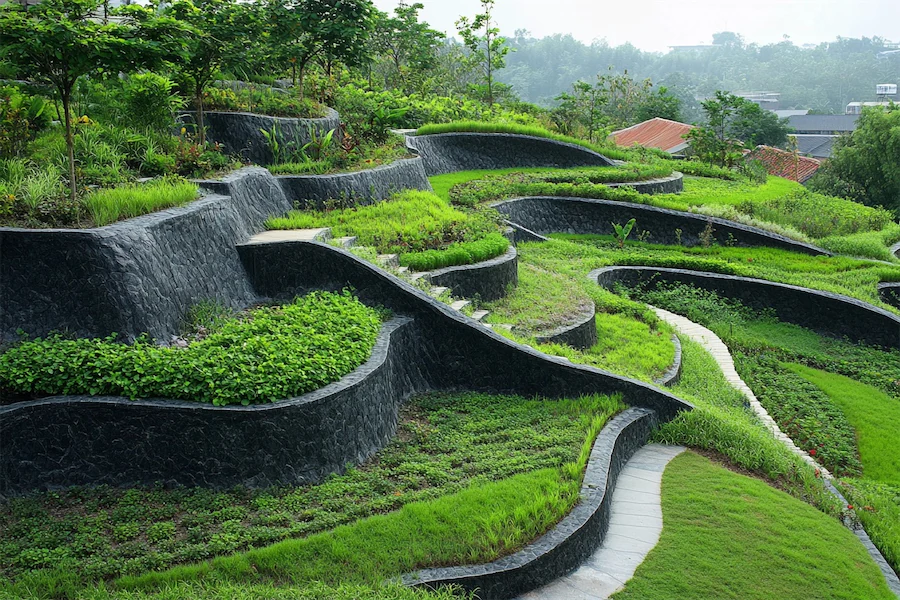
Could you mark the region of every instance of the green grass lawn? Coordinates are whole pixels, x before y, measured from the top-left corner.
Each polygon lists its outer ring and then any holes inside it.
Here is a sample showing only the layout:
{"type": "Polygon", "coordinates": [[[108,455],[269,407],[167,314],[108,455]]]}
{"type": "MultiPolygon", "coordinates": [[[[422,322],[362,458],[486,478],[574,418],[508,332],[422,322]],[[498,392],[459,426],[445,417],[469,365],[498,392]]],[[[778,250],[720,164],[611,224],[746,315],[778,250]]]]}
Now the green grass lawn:
{"type": "Polygon", "coordinates": [[[855,536],[838,521],[756,479],[734,473],[696,454],[689,452],[675,458],[665,470],[662,485],[662,505],[664,526],[660,540],[623,591],[614,596],[615,600],[692,599],[711,599],[770,600],[774,598],[819,600],[823,598],[873,600],[894,598],[879,570],[855,536]]]}
{"type": "Polygon", "coordinates": [[[126,575],[138,577],[121,581],[133,585],[214,579],[219,585],[283,585],[287,582],[372,585],[417,566],[465,563],[501,555],[527,542],[561,518],[577,500],[582,472],[594,438],[608,418],[623,407],[618,398],[598,397],[554,401],[470,394],[435,394],[415,398],[403,414],[397,438],[368,462],[316,485],[255,490],[241,488],[220,492],[196,488],[77,489],[13,499],[0,506],[0,597],[73,598],[96,582],[126,575]],[[217,557],[215,561],[155,575],[141,574],[217,557]]]}
{"type": "Polygon", "coordinates": [[[900,412],[900,400],[893,398],[873,387],[858,382],[847,377],[796,364],[787,364],[788,368],[819,388],[843,411],[855,431],[864,478],[900,487],[900,412]]]}

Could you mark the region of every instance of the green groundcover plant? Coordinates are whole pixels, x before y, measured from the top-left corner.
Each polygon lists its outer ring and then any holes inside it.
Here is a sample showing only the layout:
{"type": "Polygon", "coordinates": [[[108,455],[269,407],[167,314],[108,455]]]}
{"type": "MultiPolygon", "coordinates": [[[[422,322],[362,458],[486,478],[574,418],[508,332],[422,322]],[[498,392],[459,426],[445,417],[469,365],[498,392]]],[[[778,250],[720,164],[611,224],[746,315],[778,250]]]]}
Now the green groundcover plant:
{"type": "Polygon", "coordinates": [[[257,308],[227,320],[184,348],[174,346],[162,347],[143,337],[132,344],[117,343],[114,337],[104,339],[67,339],[59,335],[20,342],[0,355],[0,391],[21,396],[42,396],[60,394],[113,395],[135,398],[168,398],[210,403],[217,406],[273,402],[312,391],[338,379],[368,360],[382,322],[379,311],[365,306],[347,292],[340,294],[314,292],[284,306],[257,308]]]}

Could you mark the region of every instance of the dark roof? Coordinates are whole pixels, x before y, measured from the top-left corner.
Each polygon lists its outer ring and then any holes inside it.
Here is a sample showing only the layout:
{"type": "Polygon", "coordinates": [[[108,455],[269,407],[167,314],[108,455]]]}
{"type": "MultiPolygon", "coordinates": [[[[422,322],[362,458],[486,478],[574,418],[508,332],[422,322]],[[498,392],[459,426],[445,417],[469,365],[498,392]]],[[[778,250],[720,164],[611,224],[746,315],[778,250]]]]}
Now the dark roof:
{"type": "Polygon", "coordinates": [[[781,177],[802,183],[809,179],[819,168],[821,164],[818,160],[801,156],[796,156],[792,153],[772,147],[761,145],[747,155],[747,159],[753,159],[760,160],[765,166],[768,174],[781,177]]]}
{"type": "Polygon", "coordinates": [[[833,145],[838,136],[828,135],[807,135],[799,134],[791,136],[797,140],[797,149],[800,154],[817,158],[831,158],[833,150],[833,145]]]}
{"type": "Polygon", "coordinates": [[[856,130],[856,122],[860,115],[798,115],[789,117],[789,126],[793,128],[796,133],[813,132],[850,132],[856,130]]]}
{"type": "Polygon", "coordinates": [[[683,137],[695,127],[690,125],[657,117],[632,126],[622,130],[614,132],[610,135],[618,145],[629,147],[636,144],[644,147],[660,149],[672,153],[682,150],[690,144],[683,137]]]}

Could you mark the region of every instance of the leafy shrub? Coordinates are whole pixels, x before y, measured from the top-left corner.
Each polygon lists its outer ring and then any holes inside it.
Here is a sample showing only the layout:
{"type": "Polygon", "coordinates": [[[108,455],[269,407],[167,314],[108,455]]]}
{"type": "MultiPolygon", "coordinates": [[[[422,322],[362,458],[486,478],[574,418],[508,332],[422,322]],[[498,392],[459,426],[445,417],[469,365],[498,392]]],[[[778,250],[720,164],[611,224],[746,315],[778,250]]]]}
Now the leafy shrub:
{"type": "Polygon", "coordinates": [[[27,143],[40,131],[50,125],[50,116],[47,110],[47,101],[43,98],[24,94],[12,86],[0,87],[0,159],[19,156],[23,151],[27,143]]]}
{"type": "Polygon", "coordinates": [[[153,73],[144,73],[130,76],[124,85],[124,103],[132,125],[138,127],[144,127],[162,131],[166,131],[174,125],[175,112],[184,107],[184,100],[174,91],[175,83],[169,78],[153,73]]]}
{"type": "Polygon", "coordinates": [[[339,379],[367,360],[379,331],[380,319],[378,312],[363,305],[348,293],[340,294],[317,292],[296,299],[293,303],[279,307],[255,309],[226,323],[217,331],[183,349],[157,346],[147,339],[140,339],[131,345],[117,343],[113,339],[66,339],[58,335],[19,343],[0,355],[0,390],[25,395],[83,394],[90,395],[118,395],[133,398],[159,397],[211,403],[217,406],[273,402],[312,391],[339,379]]]}

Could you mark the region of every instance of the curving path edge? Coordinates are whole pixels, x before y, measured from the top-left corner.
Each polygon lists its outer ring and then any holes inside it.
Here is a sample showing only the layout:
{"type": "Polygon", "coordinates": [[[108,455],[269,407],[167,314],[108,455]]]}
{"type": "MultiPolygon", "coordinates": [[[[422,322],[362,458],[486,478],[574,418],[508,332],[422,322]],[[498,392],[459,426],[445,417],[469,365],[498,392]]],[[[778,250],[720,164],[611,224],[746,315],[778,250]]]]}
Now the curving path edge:
{"type": "Polygon", "coordinates": [[[601,546],[576,570],[541,588],[520,596],[518,600],[604,600],[614,593],[622,589],[648,554],[657,544],[663,528],[663,518],[661,504],[661,484],[663,472],[670,461],[687,449],[681,446],[669,446],[658,444],[648,444],[635,453],[621,473],[613,493],[609,526],[601,546]]]}

